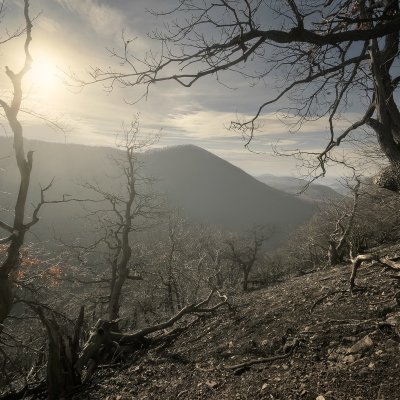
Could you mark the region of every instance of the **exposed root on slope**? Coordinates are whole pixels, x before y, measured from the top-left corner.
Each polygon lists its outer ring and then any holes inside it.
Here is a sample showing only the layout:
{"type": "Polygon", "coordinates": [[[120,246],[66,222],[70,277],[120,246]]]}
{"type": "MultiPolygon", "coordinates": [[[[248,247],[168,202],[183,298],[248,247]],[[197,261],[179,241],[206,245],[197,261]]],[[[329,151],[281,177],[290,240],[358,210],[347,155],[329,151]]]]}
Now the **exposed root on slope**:
{"type": "Polygon", "coordinates": [[[310,315],[314,310],[315,308],[325,300],[328,298],[337,294],[342,294],[350,292],[347,290],[334,290],[336,291],[332,291],[319,298],[315,301],[310,309],[310,315]]]}
{"type": "MultiPolygon", "coordinates": [[[[351,254],[352,270],[350,280],[350,293],[353,294],[357,288],[355,282],[356,277],[359,269],[364,262],[369,261],[373,261],[381,265],[386,269],[396,272],[400,272],[400,264],[396,262],[397,258],[392,259],[388,257],[383,257],[385,258],[380,257],[379,253],[371,253],[367,254],[361,254],[354,257],[351,254]]],[[[394,279],[399,279],[396,275],[394,279]]]]}
{"type": "Polygon", "coordinates": [[[239,373],[253,365],[273,362],[275,361],[284,359],[290,357],[299,344],[299,340],[295,337],[290,346],[285,347],[286,353],[277,355],[271,357],[267,357],[250,360],[239,364],[225,366],[225,368],[229,370],[233,370],[237,373],[239,373]]]}
{"type": "Polygon", "coordinates": [[[163,332],[160,336],[152,337],[151,335],[157,332],[161,332],[172,327],[177,322],[187,315],[202,315],[212,313],[221,307],[225,305],[229,306],[227,297],[213,290],[205,299],[199,302],[190,304],[181,309],[175,316],[164,322],[146,327],[134,333],[122,333],[114,331],[115,321],[99,320],[94,327],[87,341],[75,366],[76,369],[80,371],[86,366],[86,374],[84,382],[87,382],[92,376],[98,365],[103,362],[110,359],[114,360],[117,356],[121,355],[122,351],[132,351],[136,350],[166,341],[172,340],[192,325],[191,323],[168,332],[163,332]],[[216,294],[218,301],[215,305],[209,306],[216,294]]]}

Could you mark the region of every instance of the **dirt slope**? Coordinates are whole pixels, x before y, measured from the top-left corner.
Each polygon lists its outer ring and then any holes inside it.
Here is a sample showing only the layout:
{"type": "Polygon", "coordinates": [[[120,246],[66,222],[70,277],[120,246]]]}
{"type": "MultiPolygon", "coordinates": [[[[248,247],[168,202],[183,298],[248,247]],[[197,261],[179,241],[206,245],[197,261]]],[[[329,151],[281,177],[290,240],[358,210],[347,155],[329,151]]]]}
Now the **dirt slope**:
{"type": "MultiPolygon", "coordinates": [[[[219,399],[327,399],[400,399],[400,380],[398,376],[400,365],[400,309],[387,309],[395,303],[394,296],[400,289],[400,280],[392,278],[393,272],[385,271],[379,265],[366,265],[360,269],[357,284],[366,288],[351,295],[347,292],[330,293],[348,289],[349,265],[301,276],[273,287],[255,291],[232,300],[233,308],[218,311],[215,315],[199,320],[173,343],[129,356],[124,364],[98,371],[90,386],[80,393],[75,395],[74,399],[219,399]],[[286,357],[274,361],[257,364],[247,368],[228,369],[227,367],[262,357],[275,357],[282,355],[286,357]]],[[[391,256],[400,255],[400,246],[387,249],[391,256]]]]}

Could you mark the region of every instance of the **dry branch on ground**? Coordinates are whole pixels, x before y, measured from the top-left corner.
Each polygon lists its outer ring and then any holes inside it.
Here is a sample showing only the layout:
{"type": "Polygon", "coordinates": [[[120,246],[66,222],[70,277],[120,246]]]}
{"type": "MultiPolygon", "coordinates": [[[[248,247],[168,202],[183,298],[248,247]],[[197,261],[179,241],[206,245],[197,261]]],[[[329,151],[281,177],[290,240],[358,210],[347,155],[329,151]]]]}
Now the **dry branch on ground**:
{"type": "Polygon", "coordinates": [[[175,315],[168,320],[164,322],[146,327],[134,333],[120,333],[115,330],[115,322],[100,320],[95,325],[89,338],[84,346],[75,367],[79,372],[86,366],[86,372],[85,383],[89,380],[99,363],[120,352],[121,346],[132,351],[162,341],[178,331],[166,332],[165,330],[172,327],[185,316],[190,315],[208,314],[213,312],[225,305],[229,305],[227,297],[221,294],[217,291],[212,290],[206,298],[200,302],[192,303],[184,307],[175,315]],[[165,332],[160,336],[154,338],[149,335],[156,333],[161,331],[165,332]],[[210,305],[214,296],[219,300],[215,304],[210,305]]]}

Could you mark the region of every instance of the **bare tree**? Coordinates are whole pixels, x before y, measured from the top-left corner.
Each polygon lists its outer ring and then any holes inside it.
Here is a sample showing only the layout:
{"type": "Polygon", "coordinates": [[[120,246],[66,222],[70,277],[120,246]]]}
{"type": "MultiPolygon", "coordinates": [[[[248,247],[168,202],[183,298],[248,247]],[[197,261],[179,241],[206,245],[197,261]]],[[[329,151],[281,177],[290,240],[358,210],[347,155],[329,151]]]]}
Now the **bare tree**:
{"type": "Polygon", "coordinates": [[[98,195],[109,206],[93,211],[91,215],[96,215],[99,228],[102,232],[100,239],[94,244],[98,245],[105,244],[108,250],[108,257],[107,262],[110,268],[111,276],[109,284],[108,317],[110,321],[118,319],[120,315],[122,289],[127,280],[140,280],[141,278],[134,270],[132,239],[133,234],[148,228],[155,223],[161,212],[161,197],[151,192],[151,183],[153,179],[142,175],[142,169],[143,165],[142,152],[157,141],[156,137],[146,137],[140,134],[139,117],[137,116],[129,126],[125,127],[122,133],[117,138],[117,146],[123,150],[124,158],[113,158],[122,176],[122,189],[118,192],[111,192],[92,182],[84,185],[98,195]]]}
{"type": "Polygon", "coordinates": [[[206,234],[203,228],[190,223],[177,209],[169,211],[166,222],[159,227],[159,240],[151,242],[150,245],[153,250],[150,259],[152,266],[152,275],[149,279],[154,288],[153,292],[158,292],[162,294],[158,308],[162,308],[168,315],[172,314],[189,302],[196,301],[210,290],[209,280],[215,271],[210,271],[209,259],[207,257],[204,241],[206,234]]]}
{"type": "Polygon", "coordinates": [[[122,52],[113,52],[119,66],[109,69],[93,68],[89,81],[75,79],[80,85],[102,81],[111,91],[115,85],[126,87],[145,86],[143,97],[147,95],[152,84],[165,81],[174,81],[183,86],[190,87],[206,76],[215,76],[219,81],[232,72],[238,74],[252,84],[276,82],[277,91],[270,90],[271,96],[261,104],[250,119],[233,121],[232,127],[242,133],[248,145],[252,139],[264,112],[281,111],[285,121],[292,121],[294,130],[310,120],[326,118],[329,125],[330,138],[322,151],[302,153],[312,157],[308,164],[315,178],[325,174],[326,163],[336,158],[331,152],[360,127],[367,126],[372,129],[381,148],[391,166],[377,183],[396,189],[398,166],[400,159],[400,115],[396,99],[396,93],[400,79],[396,71],[399,50],[400,12],[398,0],[340,0],[334,1],[318,0],[313,2],[289,0],[279,2],[272,0],[181,0],[170,10],[153,14],[171,19],[164,33],[154,32],[152,37],[160,42],[160,52],[150,51],[142,59],[131,49],[135,41],[125,38],[122,52]],[[343,127],[343,118],[354,106],[353,99],[357,99],[356,113],[361,117],[350,121],[347,127],[343,127]]]}
{"type": "Polygon", "coordinates": [[[220,289],[228,284],[231,273],[229,260],[227,259],[225,249],[226,246],[225,239],[228,234],[220,230],[216,230],[215,228],[208,228],[202,238],[202,242],[209,266],[210,274],[210,281],[212,285],[219,289],[220,289]]]}
{"type": "Polygon", "coordinates": [[[32,64],[32,59],[30,51],[32,24],[29,14],[29,0],[24,0],[25,34],[24,50],[25,58],[23,66],[18,72],[14,72],[10,68],[6,67],[6,74],[12,84],[13,90],[13,95],[11,100],[8,104],[5,100],[0,99],[0,104],[13,134],[15,156],[20,176],[18,196],[14,208],[14,221],[10,224],[4,221],[0,221],[0,228],[8,233],[8,236],[0,240],[0,243],[7,244],[7,253],[5,258],[0,265],[0,333],[2,330],[2,323],[9,313],[12,307],[13,301],[13,286],[11,274],[16,272],[20,263],[20,249],[24,242],[25,235],[28,229],[37,221],[33,218],[31,222],[25,223],[26,202],[30,183],[31,172],[33,163],[33,151],[25,153],[23,139],[23,128],[18,118],[23,95],[22,88],[22,83],[23,79],[30,69],[32,64]]]}
{"type": "Polygon", "coordinates": [[[227,239],[226,243],[229,249],[227,256],[235,266],[236,265],[242,273],[242,287],[243,291],[247,291],[248,289],[249,276],[258,258],[264,242],[272,236],[272,231],[267,233],[264,227],[255,227],[251,232],[248,238],[232,237],[227,239]]]}
{"type": "Polygon", "coordinates": [[[175,309],[175,303],[177,309],[181,309],[182,305],[181,293],[179,289],[177,276],[179,273],[179,264],[182,262],[184,249],[184,242],[188,240],[188,232],[185,228],[185,222],[182,217],[171,211],[168,216],[167,237],[166,247],[162,253],[161,265],[157,266],[159,275],[162,283],[165,288],[165,306],[167,311],[173,313],[175,309]]]}
{"type": "Polygon", "coordinates": [[[360,190],[361,183],[360,179],[356,176],[356,184],[351,189],[353,195],[353,199],[351,207],[345,209],[338,217],[335,226],[335,230],[332,232],[328,241],[329,246],[328,249],[328,262],[330,266],[336,265],[343,260],[343,251],[351,234],[355,221],[355,219],[359,204],[360,190]]]}

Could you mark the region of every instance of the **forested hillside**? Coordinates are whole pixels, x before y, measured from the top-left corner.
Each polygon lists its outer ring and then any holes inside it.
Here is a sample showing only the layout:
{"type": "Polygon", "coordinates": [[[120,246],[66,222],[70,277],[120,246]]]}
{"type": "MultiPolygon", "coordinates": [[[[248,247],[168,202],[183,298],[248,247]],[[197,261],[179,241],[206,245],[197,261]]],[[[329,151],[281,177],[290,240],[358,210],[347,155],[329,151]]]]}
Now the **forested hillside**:
{"type": "MultiPolygon", "coordinates": [[[[258,224],[274,228],[275,235],[270,244],[282,243],[293,228],[310,218],[316,209],[314,205],[261,183],[238,168],[204,150],[194,146],[179,146],[177,147],[148,151],[143,158],[144,165],[141,174],[154,180],[152,185],[141,189],[152,191],[161,195],[166,195],[165,206],[171,208],[180,208],[185,216],[195,223],[201,223],[242,233],[258,224]]],[[[66,193],[69,198],[86,199],[96,199],[96,194],[84,187],[86,183],[98,185],[116,193],[121,190],[123,183],[120,170],[113,160],[121,156],[121,151],[106,148],[52,143],[27,141],[26,148],[34,151],[34,167],[32,173],[32,188],[29,198],[30,208],[40,200],[40,184],[43,188],[54,178],[53,186],[46,195],[49,200],[60,199],[66,193]]],[[[35,232],[43,242],[51,239],[55,234],[68,240],[90,234],[90,228],[84,218],[94,205],[89,202],[84,203],[50,204],[42,209],[41,224],[35,227],[35,232]]],[[[4,208],[13,204],[17,192],[15,187],[17,171],[12,157],[1,159],[12,154],[12,142],[5,138],[0,138],[0,166],[2,170],[0,177],[1,200],[4,208]]],[[[0,214],[9,220],[12,215],[3,209],[0,214]]]]}

